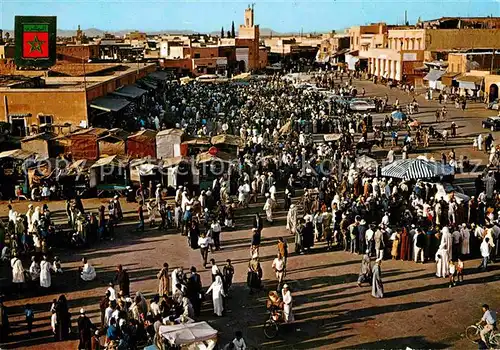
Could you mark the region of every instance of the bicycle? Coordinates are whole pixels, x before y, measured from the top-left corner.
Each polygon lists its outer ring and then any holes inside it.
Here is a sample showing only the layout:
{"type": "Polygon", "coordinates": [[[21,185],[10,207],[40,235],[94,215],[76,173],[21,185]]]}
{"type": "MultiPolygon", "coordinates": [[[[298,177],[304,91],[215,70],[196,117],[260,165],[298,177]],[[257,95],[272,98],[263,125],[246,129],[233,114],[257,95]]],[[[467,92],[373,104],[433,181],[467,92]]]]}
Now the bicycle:
{"type": "MultiPolygon", "coordinates": [[[[477,344],[481,338],[480,337],[480,333],[484,328],[485,327],[479,324],[475,324],[467,327],[465,333],[466,338],[472,342],[477,344]]],[[[500,334],[496,328],[487,334],[489,346],[498,347],[500,346],[500,334]]]]}
{"type": "Polygon", "coordinates": [[[279,321],[283,318],[282,311],[280,310],[275,310],[273,311],[269,311],[269,317],[266,321],[264,325],[264,333],[267,339],[272,339],[276,337],[278,335],[279,331],[279,321]]]}

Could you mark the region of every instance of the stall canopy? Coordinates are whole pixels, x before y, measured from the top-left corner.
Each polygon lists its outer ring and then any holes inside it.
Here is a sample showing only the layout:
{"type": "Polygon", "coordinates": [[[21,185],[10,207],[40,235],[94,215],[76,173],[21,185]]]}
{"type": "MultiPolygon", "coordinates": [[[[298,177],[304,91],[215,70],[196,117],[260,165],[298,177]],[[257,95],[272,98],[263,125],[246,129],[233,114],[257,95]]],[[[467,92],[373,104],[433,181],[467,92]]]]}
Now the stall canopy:
{"type": "Polygon", "coordinates": [[[244,147],[244,143],[241,137],[234,135],[226,134],[222,134],[220,135],[214,136],[211,138],[211,142],[213,145],[217,145],[224,144],[239,147],[241,148],[244,147]]]}
{"type": "Polygon", "coordinates": [[[247,73],[242,73],[238,75],[232,77],[232,80],[250,80],[251,76],[251,73],[245,72],[247,73]]]}
{"type": "Polygon", "coordinates": [[[122,157],[117,155],[113,155],[113,156],[104,157],[97,160],[90,168],[94,168],[106,166],[114,166],[123,168],[127,166],[129,159],[126,157],[122,157]]]}
{"type": "Polygon", "coordinates": [[[90,107],[108,112],[117,112],[128,106],[130,103],[129,101],[123,98],[118,97],[104,96],[91,101],[90,107]]]}
{"type": "Polygon", "coordinates": [[[234,158],[234,157],[227,153],[220,151],[215,154],[211,154],[210,152],[201,153],[197,155],[196,160],[198,164],[207,163],[207,162],[216,161],[221,161],[226,163],[230,163],[234,158]]]}
{"type": "Polygon", "coordinates": [[[86,173],[95,162],[94,160],[81,159],[72,163],[68,166],[66,170],[66,174],[70,176],[75,176],[84,173],[86,173]]]}
{"type": "Polygon", "coordinates": [[[453,175],[455,170],[450,165],[419,159],[400,159],[382,168],[381,175],[387,177],[399,178],[407,180],[416,179],[422,179],[453,175]]]}
{"type": "Polygon", "coordinates": [[[112,94],[115,95],[123,97],[128,98],[134,99],[142,97],[147,91],[136,86],[132,85],[127,85],[129,86],[124,86],[114,91],[112,94]]]}
{"type": "Polygon", "coordinates": [[[458,73],[450,72],[449,72],[442,75],[441,80],[442,84],[446,86],[452,86],[454,78],[461,74],[458,73]]]}
{"type": "Polygon", "coordinates": [[[14,149],[16,150],[12,150],[1,152],[0,155],[0,159],[8,158],[20,160],[25,160],[36,155],[35,153],[22,150],[23,149],[14,149]]]}
{"type": "Polygon", "coordinates": [[[181,346],[205,341],[216,338],[218,332],[207,323],[205,322],[197,322],[193,323],[181,324],[169,326],[160,326],[159,333],[173,345],[181,346]]]}
{"type": "Polygon", "coordinates": [[[162,162],[162,168],[167,168],[171,167],[176,166],[183,162],[190,162],[192,158],[183,156],[176,156],[178,157],[173,157],[165,159],[162,162]]]}
{"type": "Polygon", "coordinates": [[[459,87],[462,88],[474,90],[479,86],[482,85],[483,80],[484,78],[480,76],[473,76],[461,75],[455,78],[455,80],[459,83],[459,87]]]}
{"type": "Polygon", "coordinates": [[[324,141],[327,142],[337,141],[341,139],[342,138],[342,134],[325,134],[324,137],[324,141]]]}
{"type": "Polygon", "coordinates": [[[164,81],[168,80],[168,73],[163,71],[156,71],[151,73],[146,77],[151,78],[152,78],[156,80],[164,81]]]}
{"type": "Polygon", "coordinates": [[[438,81],[446,72],[447,71],[433,69],[429,71],[429,73],[422,79],[426,80],[431,81],[438,81]]]}

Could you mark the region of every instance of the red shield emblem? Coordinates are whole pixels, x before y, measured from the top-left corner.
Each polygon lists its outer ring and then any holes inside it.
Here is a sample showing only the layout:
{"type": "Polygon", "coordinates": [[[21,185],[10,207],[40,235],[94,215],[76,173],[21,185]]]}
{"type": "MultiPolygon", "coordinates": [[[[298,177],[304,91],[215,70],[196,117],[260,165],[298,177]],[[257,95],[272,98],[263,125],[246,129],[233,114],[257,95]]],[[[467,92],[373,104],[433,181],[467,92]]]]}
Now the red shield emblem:
{"type": "Polygon", "coordinates": [[[38,24],[25,24],[23,34],[22,57],[28,59],[49,58],[49,37],[48,26],[44,24],[36,25],[38,24]]]}

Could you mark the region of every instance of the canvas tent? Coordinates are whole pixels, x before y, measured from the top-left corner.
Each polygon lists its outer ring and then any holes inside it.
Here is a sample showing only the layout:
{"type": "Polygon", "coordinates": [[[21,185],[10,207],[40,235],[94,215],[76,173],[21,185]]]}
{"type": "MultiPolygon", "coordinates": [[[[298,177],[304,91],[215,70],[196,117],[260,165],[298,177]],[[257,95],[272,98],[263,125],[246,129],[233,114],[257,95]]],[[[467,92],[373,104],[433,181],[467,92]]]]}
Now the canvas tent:
{"type": "Polygon", "coordinates": [[[403,179],[405,180],[418,179],[423,179],[454,175],[454,170],[452,166],[443,164],[422,159],[403,159],[397,160],[381,169],[381,176],[403,179]]]}

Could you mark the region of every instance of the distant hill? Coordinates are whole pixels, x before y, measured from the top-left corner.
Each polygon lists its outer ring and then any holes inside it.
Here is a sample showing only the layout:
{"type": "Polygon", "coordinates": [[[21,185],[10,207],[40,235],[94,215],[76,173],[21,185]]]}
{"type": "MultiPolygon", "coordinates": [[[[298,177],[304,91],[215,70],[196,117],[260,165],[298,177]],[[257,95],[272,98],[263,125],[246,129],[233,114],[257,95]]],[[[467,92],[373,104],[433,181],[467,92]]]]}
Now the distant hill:
{"type": "MultiPolygon", "coordinates": [[[[134,31],[137,29],[127,29],[115,31],[107,31],[96,28],[90,28],[82,30],[89,37],[103,37],[105,33],[112,34],[119,37],[123,37],[126,34],[134,31]]],[[[151,31],[145,32],[149,35],[170,34],[175,34],[188,35],[195,34],[198,32],[191,30],[182,30],[174,29],[170,30],[166,29],[167,30],[155,31],[151,31]]],[[[295,32],[277,32],[269,28],[260,28],[260,35],[268,37],[272,34],[272,36],[279,36],[296,35],[300,33],[295,32]]],[[[72,30],[58,29],[56,34],[60,37],[71,37],[76,34],[76,30],[72,30]]],[[[9,32],[11,37],[14,37],[14,30],[8,29],[4,29],[4,33],[9,32]]],[[[218,31],[214,31],[206,33],[215,36],[220,35],[220,30],[218,31]]],[[[309,33],[303,32],[304,36],[309,33]]]]}

